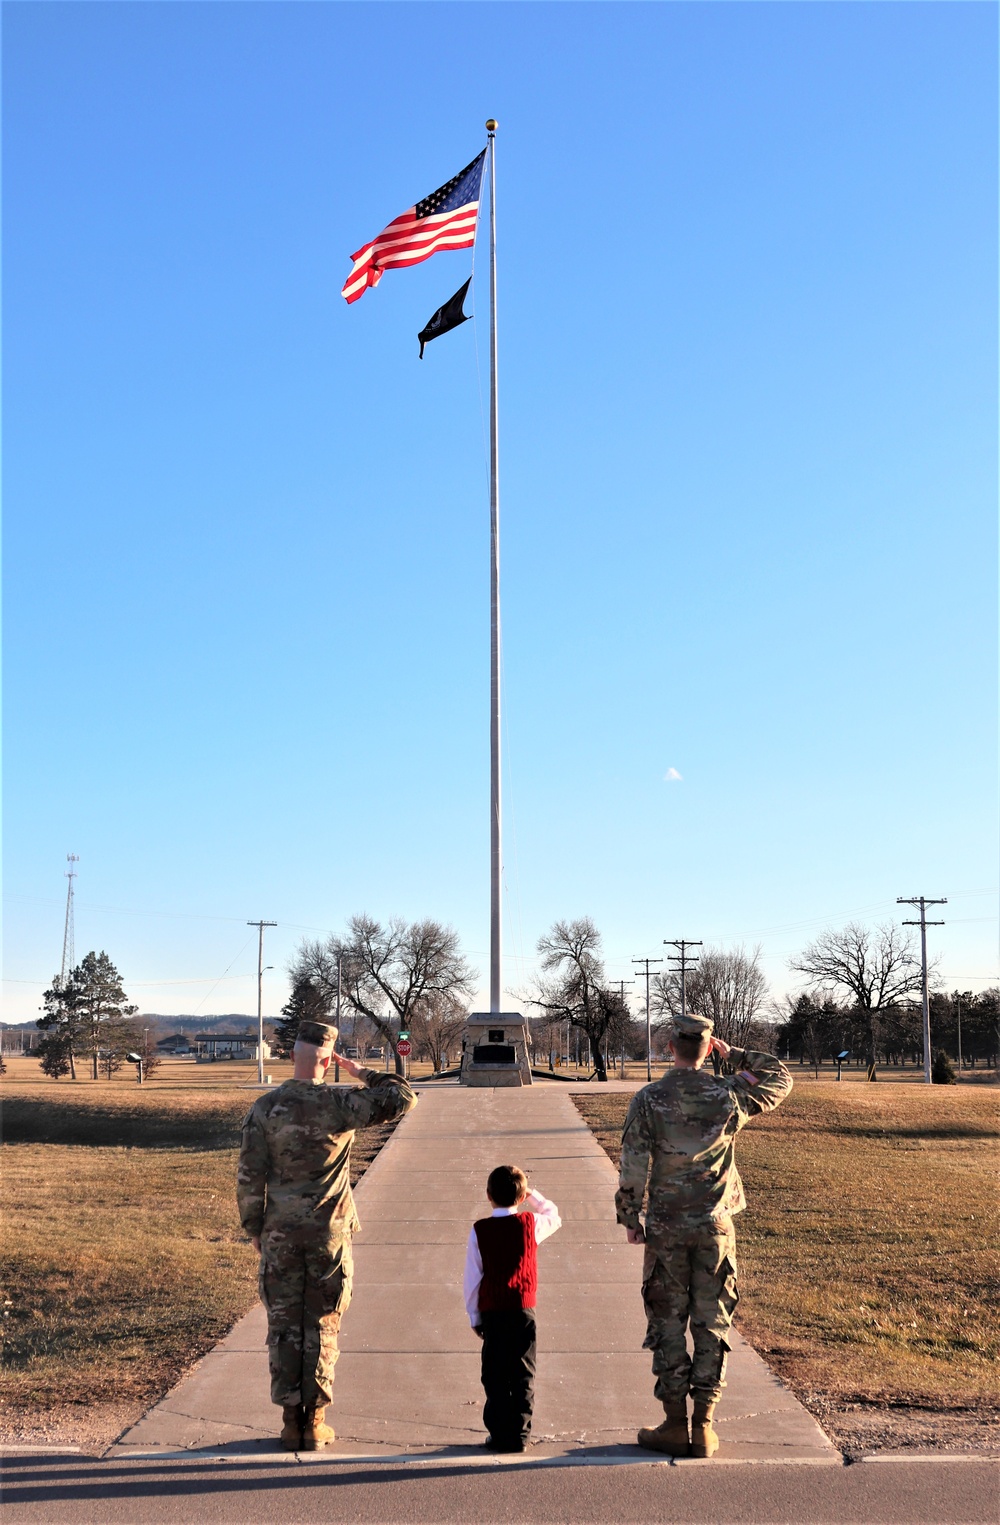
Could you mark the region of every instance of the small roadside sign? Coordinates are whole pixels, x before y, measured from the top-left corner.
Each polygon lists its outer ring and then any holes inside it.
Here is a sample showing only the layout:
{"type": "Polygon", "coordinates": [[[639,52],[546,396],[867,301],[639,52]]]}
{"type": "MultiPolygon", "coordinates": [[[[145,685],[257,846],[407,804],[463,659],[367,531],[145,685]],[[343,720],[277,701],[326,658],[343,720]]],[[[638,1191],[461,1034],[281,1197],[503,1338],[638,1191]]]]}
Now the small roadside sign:
{"type": "Polygon", "coordinates": [[[396,1045],[396,1051],[399,1057],[405,1058],[409,1056],[411,1052],[411,1044],[407,1039],[401,1038],[396,1045]]]}

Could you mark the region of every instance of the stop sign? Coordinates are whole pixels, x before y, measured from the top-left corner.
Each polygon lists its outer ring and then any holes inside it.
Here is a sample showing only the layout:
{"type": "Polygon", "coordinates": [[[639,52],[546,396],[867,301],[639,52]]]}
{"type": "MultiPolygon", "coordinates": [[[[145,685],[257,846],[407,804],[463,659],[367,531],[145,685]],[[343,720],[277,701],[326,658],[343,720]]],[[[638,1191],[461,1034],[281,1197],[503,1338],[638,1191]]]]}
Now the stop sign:
{"type": "Polygon", "coordinates": [[[397,1054],[401,1057],[408,1057],[411,1052],[411,1045],[409,1041],[404,1039],[397,1042],[396,1049],[397,1054]]]}

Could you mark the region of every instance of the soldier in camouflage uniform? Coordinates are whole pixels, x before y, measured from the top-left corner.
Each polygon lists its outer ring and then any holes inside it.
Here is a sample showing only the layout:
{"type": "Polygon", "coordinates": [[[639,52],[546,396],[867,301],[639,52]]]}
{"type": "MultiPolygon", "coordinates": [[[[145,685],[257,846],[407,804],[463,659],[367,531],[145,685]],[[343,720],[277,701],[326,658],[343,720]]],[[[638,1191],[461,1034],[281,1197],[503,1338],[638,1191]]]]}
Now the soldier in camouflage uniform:
{"type": "Polygon", "coordinates": [[[631,1243],[644,1243],[643,1296],[647,1319],[645,1347],[653,1352],[654,1391],[668,1416],[661,1426],[639,1430],[639,1445],[675,1456],[712,1456],[719,1444],[711,1421],[724,1384],[729,1332],[738,1299],[733,1216],[746,1206],[734,1152],[736,1134],[752,1117],[777,1107],[792,1088],[791,1074],[776,1058],[759,1052],[735,1050],[711,1034],[713,1024],[706,1018],[687,1016],[675,1022],[670,1043],[675,1065],[658,1081],[637,1092],[629,1107],[622,1139],[617,1215],[631,1243]],[[702,1068],[714,1049],[733,1073],[715,1075],[713,1066],[702,1068]],[[694,1405],[690,1437],[686,1402],[689,1391],[694,1405]],[[689,1322],[694,1355],[688,1355],[685,1332],[689,1322]],[[649,1180],[644,1229],[639,1218],[649,1180]]]}
{"type": "Polygon", "coordinates": [[[268,1316],[268,1346],[272,1401],[282,1407],[281,1444],[287,1449],[317,1450],[336,1437],[323,1420],[331,1398],[341,1319],[351,1300],[353,1269],[351,1239],[359,1224],[350,1187],[350,1151],[356,1128],[393,1121],[416,1105],[417,1097],[404,1080],[357,1066],[333,1050],[338,1029],[315,1021],[301,1024],[294,1048],[294,1078],[258,1098],[243,1122],[237,1191],[241,1223],[260,1255],[259,1288],[268,1316]],[[326,1072],[333,1059],[363,1085],[346,1090],[325,1087],[326,1072]]]}

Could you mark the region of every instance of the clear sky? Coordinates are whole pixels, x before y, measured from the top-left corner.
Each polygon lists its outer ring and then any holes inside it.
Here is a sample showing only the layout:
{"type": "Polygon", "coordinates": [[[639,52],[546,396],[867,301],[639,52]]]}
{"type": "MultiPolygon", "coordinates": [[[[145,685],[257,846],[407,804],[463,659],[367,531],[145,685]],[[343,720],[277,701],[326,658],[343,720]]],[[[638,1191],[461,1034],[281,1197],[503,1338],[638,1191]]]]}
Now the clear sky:
{"type": "Polygon", "coordinates": [[[527,982],[536,938],[556,917],[594,916],[616,978],[673,936],[761,945],[776,990],[790,986],[786,960],[823,927],[897,917],[896,895],[948,896],[947,925],[931,934],[946,983],[979,990],[996,978],[995,672],[997,9],[987,4],[12,4],[4,6],[6,1017],[33,1017],[61,956],[65,853],[79,853],[76,952],[106,948],[143,1011],[209,1013],[255,1010],[256,937],[246,919],[269,917],[265,1011],[278,1011],[296,942],[362,911],[451,922],[484,977],[488,971],[488,503],[480,389],[487,381],[487,289],[480,278],[477,319],[417,354],[416,331],[469,274],[470,252],[444,253],[346,306],[339,294],[354,249],[471,160],[497,116],[506,782],[507,987],[527,982]]]}

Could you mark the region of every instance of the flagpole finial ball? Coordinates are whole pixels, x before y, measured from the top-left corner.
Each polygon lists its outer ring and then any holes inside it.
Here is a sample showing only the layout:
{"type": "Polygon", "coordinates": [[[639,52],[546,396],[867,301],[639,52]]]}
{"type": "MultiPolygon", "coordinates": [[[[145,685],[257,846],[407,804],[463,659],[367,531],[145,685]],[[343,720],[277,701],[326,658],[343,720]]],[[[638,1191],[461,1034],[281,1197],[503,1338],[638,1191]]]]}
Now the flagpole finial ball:
{"type": "Polygon", "coordinates": [[[487,120],[485,125],[488,132],[492,133],[496,132],[498,125],[497,121],[492,118],[487,120]]]}

